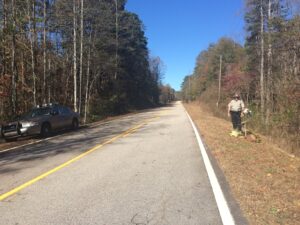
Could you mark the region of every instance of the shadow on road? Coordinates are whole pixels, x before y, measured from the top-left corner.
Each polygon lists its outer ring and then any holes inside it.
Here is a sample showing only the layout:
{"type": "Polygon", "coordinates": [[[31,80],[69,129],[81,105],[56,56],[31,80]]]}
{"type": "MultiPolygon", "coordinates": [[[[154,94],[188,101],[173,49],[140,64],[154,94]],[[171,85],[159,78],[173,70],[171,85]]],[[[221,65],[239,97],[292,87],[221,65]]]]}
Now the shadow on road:
{"type": "Polygon", "coordinates": [[[93,124],[93,126],[83,126],[79,129],[75,131],[62,131],[55,134],[51,139],[42,141],[34,144],[17,148],[7,152],[0,153],[0,174],[14,173],[18,170],[26,168],[26,166],[30,167],[30,164],[26,164],[25,162],[34,161],[41,161],[43,164],[43,159],[60,154],[71,153],[69,152],[80,154],[93,147],[129,129],[142,121],[147,119],[152,116],[157,112],[162,110],[164,108],[155,108],[146,112],[140,113],[115,120],[106,122],[103,122],[97,126],[97,124],[93,124]]]}

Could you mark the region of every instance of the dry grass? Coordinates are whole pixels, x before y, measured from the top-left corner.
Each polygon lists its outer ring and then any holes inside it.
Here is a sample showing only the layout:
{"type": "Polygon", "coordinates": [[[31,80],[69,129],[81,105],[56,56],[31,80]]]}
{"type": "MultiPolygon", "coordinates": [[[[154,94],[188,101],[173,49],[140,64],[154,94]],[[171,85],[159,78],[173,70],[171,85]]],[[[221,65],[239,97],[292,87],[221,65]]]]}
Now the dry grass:
{"type": "Polygon", "coordinates": [[[262,143],[255,143],[246,139],[230,137],[231,125],[229,121],[213,116],[205,105],[197,103],[184,104],[187,110],[199,128],[204,140],[209,147],[225,175],[233,194],[239,203],[243,212],[250,224],[257,225],[275,224],[288,225],[293,225],[300,224],[300,159],[287,154],[284,150],[279,148],[268,141],[266,137],[260,136],[262,143]]]}

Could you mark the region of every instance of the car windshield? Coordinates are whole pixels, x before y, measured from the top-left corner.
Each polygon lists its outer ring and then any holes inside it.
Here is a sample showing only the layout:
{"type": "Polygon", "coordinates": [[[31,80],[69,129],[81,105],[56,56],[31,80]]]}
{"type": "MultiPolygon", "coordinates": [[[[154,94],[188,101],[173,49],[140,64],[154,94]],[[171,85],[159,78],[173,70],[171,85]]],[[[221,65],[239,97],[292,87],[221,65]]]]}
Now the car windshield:
{"type": "Polygon", "coordinates": [[[46,107],[42,108],[37,108],[32,110],[25,114],[21,116],[21,119],[26,119],[38,117],[38,116],[49,115],[51,110],[49,107],[46,107]]]}

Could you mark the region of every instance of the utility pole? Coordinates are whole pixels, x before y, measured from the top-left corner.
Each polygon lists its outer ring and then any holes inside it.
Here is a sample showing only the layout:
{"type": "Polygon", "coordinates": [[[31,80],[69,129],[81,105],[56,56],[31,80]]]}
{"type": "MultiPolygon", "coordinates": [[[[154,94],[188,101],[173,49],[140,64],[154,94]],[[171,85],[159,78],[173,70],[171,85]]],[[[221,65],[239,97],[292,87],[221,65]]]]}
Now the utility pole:
{"type": "Polygon", "coordinates": [[[222,67],[222,55],[220,55],[220,61],[219,76],[219,85],[218,94],[217,107],[219,107],[219,105],[221,94],[221,81],[222,67]]]}
{"type": "Polygon", "coordinates": [[[188,91],[189,95],[189,101],[191,101],[191,90],[190,77],[191,76],[190,74],[188,81],[189,89],[189,93],[188,91]]]}

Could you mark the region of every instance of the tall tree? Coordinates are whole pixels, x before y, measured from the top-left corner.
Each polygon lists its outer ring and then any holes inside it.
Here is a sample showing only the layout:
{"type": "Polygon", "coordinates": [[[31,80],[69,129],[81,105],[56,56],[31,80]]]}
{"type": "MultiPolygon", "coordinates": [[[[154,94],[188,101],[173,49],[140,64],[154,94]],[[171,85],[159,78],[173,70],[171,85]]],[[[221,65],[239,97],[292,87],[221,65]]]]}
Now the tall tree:
{"type": "Polygon", "coordinates": [[[76,0],[73,0],[73,71],[74,89],[74,94],[73,98],[74,104],[74,111],[76,112],[78,111],[77,104],[77,11],[76,0]]]}
{"type": "Polygon", "coordinates": [[[32,75],[33,84],[32,88],[33,96],[33,105],[35,106],[37,105],[36,94],[36,82],[35,63],[35,46],[36,40],[35,35],[36,37],[36,31],[35,26],[36,28],[35,7],[35,0],[32,1],[28,0],[27,1],[27,6],[29,25],[28,23],[29,29],[30,48],[31,59],[32,75]]]}
{"type": "Polygon", "coordinates": [[[83,52],[84,32],[84,2],[85,1],[81,0],[80,17],[80,52],[80,66],[79,83],[79,105],[78,110],[80,115],[81,110],[82,100],[82,85],[83,67],[83,52]]]}
{"type": "Polygon", "coordinates": [[[47,31],[47,0],[43,0],[43,77],[42,94],[43,102],[45,105],[46,101],[46,82],[47,64],[47,47],[46,43],[47,31]]]}
{"type": "Polygon", "coordinates": [[[260,7],[259,5],[260,11],[260,50],[261,48],[260,55],[261,60],[260,63],[260,95],[261,113],[262,119],[264,119],[265,103],[265,86],[264,80],[265,82],[264,71],[264,53],[265,55],[264,46],[264,24],[265,22],[264,17],[263,0],[260,0],[260,7]]]}
{"type": "Polygon", "coordinates": [[[269,123],[271,111],[270,107],[271,103],[272,83],[271,85],[272,75],[272,44],[271,33],[273,29],[272,28],[272,7],[274,3],[273,0],[268,0],[268,43],[267,62],[267,68],[266,87],[266,124],[268,125],[269,123]]]}
{"type": "Polygon", "coordinates": [[[118,59],[119,43],[119,11],[118,13],[119,9],[118,0],[115,0],[115,46],[116,44],[115,51],[115,79],[117,79],[118,73],[118,59]]]}
{"type": "Polygon", "coordinates": [[[15,55],[16,49],[16,7],[15,0],[13,0],[11,1],[11,5],[12,19],[11,17],[12,23],[12,33],[11,52],[11,59],[12,83],[12,98],[11,96],[12,102],[12,110],[13,114],[15,114],[17,109],[17,80],[18,80],[16,68],[16,59],[15,55]]]}

